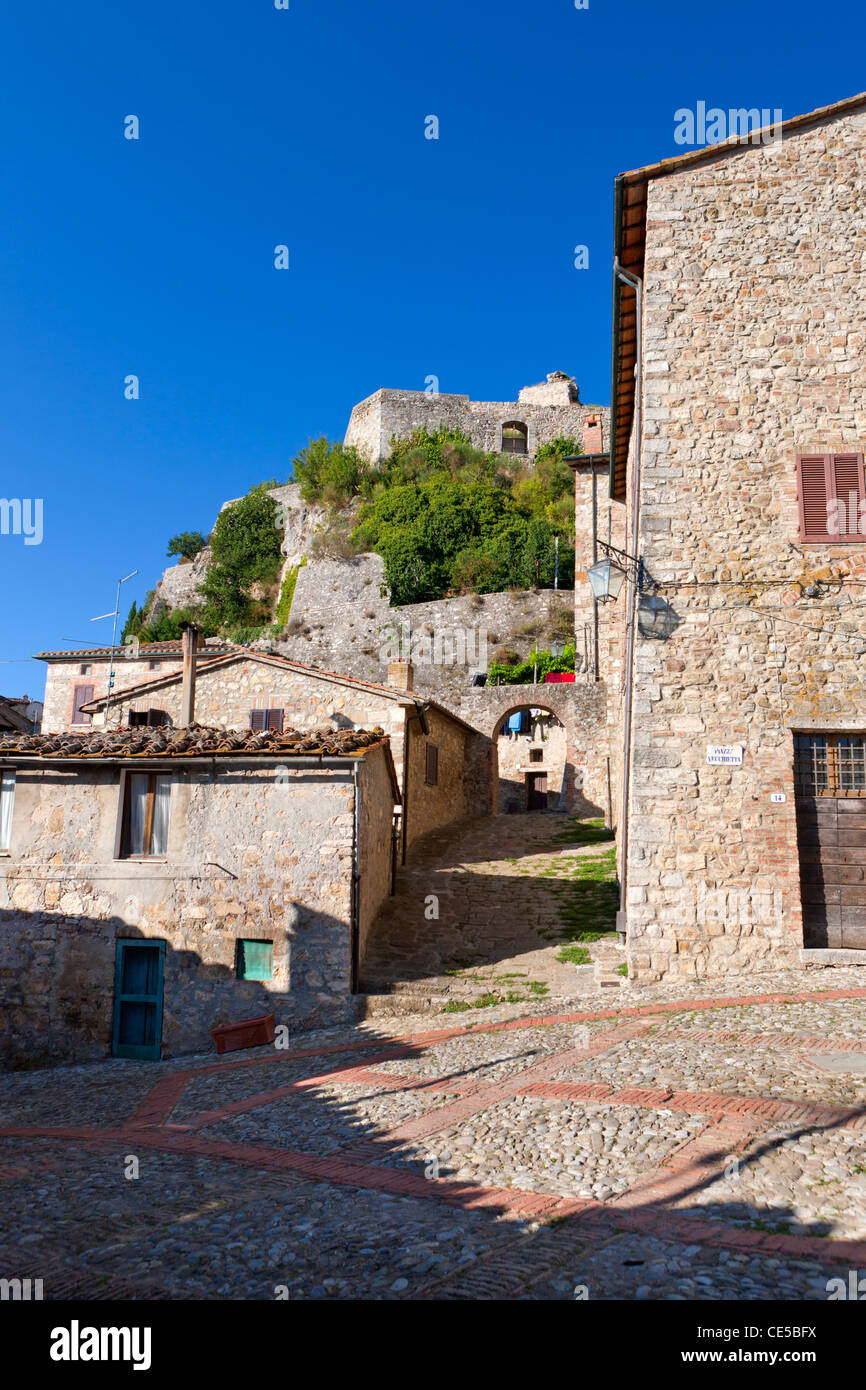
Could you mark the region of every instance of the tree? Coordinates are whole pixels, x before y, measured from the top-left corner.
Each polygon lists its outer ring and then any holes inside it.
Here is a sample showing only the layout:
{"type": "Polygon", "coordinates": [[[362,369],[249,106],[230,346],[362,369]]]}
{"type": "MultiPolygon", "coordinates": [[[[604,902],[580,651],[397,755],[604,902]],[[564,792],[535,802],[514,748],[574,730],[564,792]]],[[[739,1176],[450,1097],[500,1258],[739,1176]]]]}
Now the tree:
{"type": "Polygon", "coordinates": [[[207,538],[199,531],[178,533],[169,540],[167,552],[168,557],[177,556],[183,561],[193,560],[207,544],[207,538]]]}
{"type": "Polygon", "coordinates": [[[263,483],[251,489],[246,496],[224,508],[218,518],[211,537],[212,560],[200,590],[205,599],[204,619],[209,627],[216,629],[253,623],[259,617],[248,591],[254,583],[268,583],[276,579],[282,563],[280,510],[263,483]]]}

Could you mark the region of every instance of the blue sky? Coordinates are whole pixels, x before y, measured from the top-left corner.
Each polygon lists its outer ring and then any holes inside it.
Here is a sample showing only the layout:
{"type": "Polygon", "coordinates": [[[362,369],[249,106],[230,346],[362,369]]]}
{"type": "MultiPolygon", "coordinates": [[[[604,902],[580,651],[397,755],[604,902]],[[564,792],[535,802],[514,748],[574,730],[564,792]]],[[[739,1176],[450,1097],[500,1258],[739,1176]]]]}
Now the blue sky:
{"type": "Polygon", "coordinates": [[[160,577],[168,536],[185,529],[209,530],[221,502],[266,477],[287,478],[292,457],[311,435],[342,436],[352,404],[381,386],[423,389],[426,376],[477,399],[506,399],[555,368],[573,373],[587,402],[608,403],[612,184],[615,173],[676,153],[673,112],[696,104],[780,108],[787,117],[848,96],[863,88],[863,11],[853,0],[765,7],[741,0],[722,6],[594,0],[582,11],[570,0],[291,0],[287,12],[268,0],[154,0],[139,4],[44,1],[6,8],[0,26],[0,296],[0,497],[43,498],[43,543],[0,534],[0,694],[41,696],[44,667],[26,660],[32,651],[108,641],[111,623],[88,621],[113,607],[116,580],[136,568],[141,576],[123,587],[123,612],[160,577]],[[277,244],[289,245],[290,270],[273,268],[277,244]],[[573,247],[589,247],[589,269],[574,270],[573,247]],[[124,139],[124,117],[140,119],[140,140],[124,139]],[[140,400],[124,399],[124,378],[140,378],[140,400]],[[439,140],[424,139],[426,116],[439,116],[439,140]]]}

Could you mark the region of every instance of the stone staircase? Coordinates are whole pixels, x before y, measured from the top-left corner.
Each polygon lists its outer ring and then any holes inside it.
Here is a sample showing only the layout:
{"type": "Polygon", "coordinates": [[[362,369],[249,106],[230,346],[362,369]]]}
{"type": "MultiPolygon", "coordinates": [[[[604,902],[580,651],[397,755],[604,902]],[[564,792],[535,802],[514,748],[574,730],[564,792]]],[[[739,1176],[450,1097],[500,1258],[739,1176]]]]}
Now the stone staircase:
{"type": "MultiPolygon", "coordinates": [[[[373,927],[361,972],[361,1007],[367,1016],[440,1012],[450,1004],[472,1004],[484,995],[497,994],[507,1003],[549,997],[568,998],[597,991],[602,984],[624,983],[614,970],[624,957],[616,944],[607,940],[592,949],[594,964],[581,967],[556,962],[563,881],[553,870],[563,854],[574,855],[575,848],[558,842],[566,821],[556,814],[542,813],[478,818],[458,822],[423,838],[413,849],[410,863],[399,870],[395,896],[385,902],[373,927]]],[[[597,846],[587,846],[587,853],[598,853],[597,846]]]]}

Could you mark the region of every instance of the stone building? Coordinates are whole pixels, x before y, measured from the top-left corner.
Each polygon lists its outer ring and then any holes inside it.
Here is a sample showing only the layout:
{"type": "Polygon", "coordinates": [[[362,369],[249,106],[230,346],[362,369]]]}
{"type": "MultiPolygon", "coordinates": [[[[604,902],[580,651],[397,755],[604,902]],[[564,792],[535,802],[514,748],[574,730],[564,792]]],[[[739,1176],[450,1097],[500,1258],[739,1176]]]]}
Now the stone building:
{"type": "MultiPolygon", "coordinates": [[[[93,716],[82,711],[81,706],[108,694],[108,684],[113,675],[114,689],[172,673],[181,674],[181,640],[149,643],[132,642],[120,648],[103,647],[68,651],[46,651],[35,654],[35,659],[46,663],[46,681],[41,726],[47,733],[88,728],[93,716]]],[[[196,651],[196,662],[202,662],[231,651],[233,647],[217,639],[208,639],[196,651]]]]}
{"type": "Polygon", "coordinates": [[[308,1027],[352,1015],[350,993],[363,960],[372,920],[392,885],[392,809],[400,797],[387,737],[381,731],[243,731],[239,735],[195,725],[185,730],[141,729],[0,737],[2,788],[0,867],[0,1055],[13,1066],[114,1056],[152,1058],[211,1048],[211,1027],[273,1012],[281,1025],[308,1027]]]}
{"type": "MultiPolygon", "coordinates": [[[[866,698],[862,676],[866,629],[862,603],[866,576],[866,93],[787,122],[769,143],[741,138],[624,174],[616,180],[613,405],[610,436],[610,502],[629,580],[604,619],[611,658],[609,714],[623,901],[631,974],[637,981],[711,976],[841,960],[866,964],[866,698]],[[638,557],[645,573],[642,593],[634,584],[638,557]]],[[[582,580],[575,601],[585,605],[589,591],[582,580]]]]}
{"type": "Polygon", "coordinates": [[[534,457],[540,446],[558,437],[581,438],[586,419],[598,420],[607,438],[608,408],[581,404],[576,380],[563,372],[552,372],[543,383],[522,388],[515,402],[474,402],[467,396],[437,392],[380,389],[353,408],[344,442],[355,447],[373,463],[388,455],[392,438],[407,437],[413,430],[426,426],[430,431],[440,426],[463,429],[476,447],[488,452],[504,452],[534,457]]]}
{"type": "Polygon", "coordinates": [[[43,707],[42,702],[32,700],[26,695],[22,697],[0,696],[0,733],[11,732],[38,732],[41,726],[43,707]]]}
{"type": "MultiPolygon", "coordinates": [[[[205,725],[227,729],[281,729],[285,725],[309,732],[328,726],[344,729],[382,728],[388,736],[403,800],[400,819],[401,857],[405,858],[416,838],[475,810],[486,811],[473,792],[472,763],[476,755],[476,730],[449,710],[412,692],[412,665],[398,661],[390,665],[388,687],[296,663],[271,652],[236,648],[197,664],[194,686],[194,717],[205,725]]],[[[175,727],[185,724],[183,671],[173,670],[116,690],[108,712],[108,727],[175,727]]],[[[82,710],[86,717],[105,721],[106,696],[90,701],[82,710]]]]}
{"type": "Polygon", "coordinates": [[[497,811],[502,813],[567,808],[567,791],[565,783],[567,757],[567,738],[565,728],[555,715],[541,708],[529,706],[506,719],[499,730],[497,742],[498,777],[497,811]]]}

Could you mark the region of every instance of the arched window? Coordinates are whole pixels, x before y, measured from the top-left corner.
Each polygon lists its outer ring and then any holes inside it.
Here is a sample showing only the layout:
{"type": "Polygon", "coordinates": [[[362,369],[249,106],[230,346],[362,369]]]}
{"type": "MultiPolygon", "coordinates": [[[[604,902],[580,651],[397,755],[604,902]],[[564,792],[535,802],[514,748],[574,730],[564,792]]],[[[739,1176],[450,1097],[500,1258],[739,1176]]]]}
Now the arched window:
{"type": "Polygon", "coordinates": [[[511,421],[502,426],[502,452],[507,453],[525,455],[527,451],[527,441],[528,433],[527,426],[521,422],[511,421]]]}

